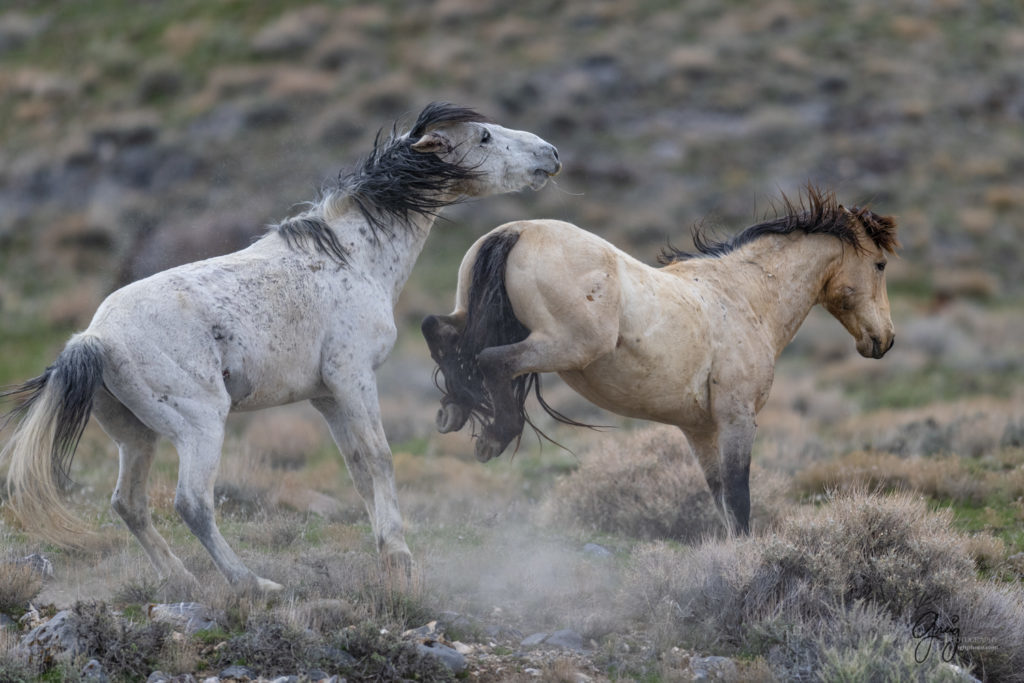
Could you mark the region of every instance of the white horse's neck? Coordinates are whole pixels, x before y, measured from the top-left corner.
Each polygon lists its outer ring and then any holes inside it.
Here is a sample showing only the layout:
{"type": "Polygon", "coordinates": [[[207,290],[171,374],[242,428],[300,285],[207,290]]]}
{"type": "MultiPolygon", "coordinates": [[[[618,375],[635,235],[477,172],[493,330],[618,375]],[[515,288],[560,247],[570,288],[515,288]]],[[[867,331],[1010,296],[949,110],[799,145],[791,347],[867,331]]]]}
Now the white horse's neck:
{"type": "Polygon", "coordinates": [[[722,257],[723,261],[746,265],[743,276],[731,281],[733,292],[749,301],[751,307],[773,335],[776,358],[791,341],[814,305],[821,301],[826,285],[842,257],[843,244],[833,236],[795,234],[763,237],[722,257]]]}
{"type": "Polygon", "coordinates": [[[357,270],[379,284],[383,290],[390,293],[390,300],[393,307],[417,260],[424,247],[434,221],[434,217],[416,214],[411,216],[408,224],[393,223],[389,227],[391,234],[374,233],[359,210],[350,202],[345,202],[334,216],[328,217],[328,223],[342,244],[349,252],[349,267],[357,270]]]}

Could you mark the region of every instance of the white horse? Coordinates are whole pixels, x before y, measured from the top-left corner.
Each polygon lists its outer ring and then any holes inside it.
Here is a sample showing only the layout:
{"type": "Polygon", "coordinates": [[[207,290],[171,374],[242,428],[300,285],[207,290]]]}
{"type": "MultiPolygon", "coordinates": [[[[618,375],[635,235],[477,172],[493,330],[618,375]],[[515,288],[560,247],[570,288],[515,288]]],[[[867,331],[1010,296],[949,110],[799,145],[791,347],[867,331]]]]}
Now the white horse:
{"type": "MultiPolygon", "coordinates": [[[[445,383],[438,427],[442,433],[460,429],[472,415],[484,427],[476,442],[476,457],[483,462],[501,454],[528,421],[522,405],[531,388],[540,396],[538,372],[556,372],[574,390],[597,405],[622,415],[676,425],[685,433],[704,472],[713,497],[728,528],[747,533],[749,522],[749,471],[756,416],[768,398],[776,360],[815,304],[823,304],[856,339],[856,349],[866,357],[881,358],[893,344],[894,332],[884,278],[886,255],[897,247],[895,220],[864,209],[846,210],[833,197],[809,188],[805,209],[786,203],[787,215],[750,227],[727,242],[712,243],[695,234],[698,255],[672,251],[660,270],[643,264],[592,233],[561,221],[520,221],[500,226],[475,242],[460,265],[455,310],[448,316],[427,316],[422,329],[445,383]]],[[[541,405],[556,419],[577,425],[549,407],[541,398],[541,405]]]]}
{"type": "Polygon", "coordinates": [[[172,440],[180,458],[174,509],[206,548],[232,587],[277,590],[282,587],[249,571],[216,528],[214,486],[228,413],[309,400],[325,419],[367,509],[384,566],[407,569],[412,565],[397,501],[391,453],[382,428],[374,370],[384,362],[396,339],[394,305],[426,240],[438,209],[461,199],[541,187],[562,168],[555,147],[532,134],[495,125],[469,109],[436,102],[424,108],[409,133],[377,138],[372,153],[306,212],[272,227],[267,235],[242,251],[164,271],[115,291],[100,306],[87,330],[73,336],[54,364],[41,375],[8,393],[22,398],[9,417],[19,424],[0,456],[10,461],[8,480],[11,505],[26,526],[59,543],[72,545],[84,526],[63,506],[57,480],[66,478],[71,459],[90,413],[119,447],[119,474],[111,505],[139,541],[162,578],[195,581],[152,524],[147,499],[147,479],[158,435],[172,440]]]}

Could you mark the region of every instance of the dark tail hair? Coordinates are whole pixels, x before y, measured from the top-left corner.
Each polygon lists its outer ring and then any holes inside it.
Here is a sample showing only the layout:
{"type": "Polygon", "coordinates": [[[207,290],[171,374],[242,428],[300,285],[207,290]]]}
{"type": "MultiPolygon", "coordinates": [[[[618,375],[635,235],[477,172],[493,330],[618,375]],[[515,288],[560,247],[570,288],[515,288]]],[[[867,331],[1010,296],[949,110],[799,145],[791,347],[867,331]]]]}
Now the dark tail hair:
{"type": "Polygon", "coordinates": [[[13,398],[19,402],[0,422],[0,428],[16,423],[15,431],[0,453],[0,463],[9,460],[7,487],[10,506],[25,526],[59,545],[77,546],[86,532],[85,526],[66,509],[59,491],[70,483],[69,471],[72,459],[90,415],[95,393],[103,383],[103,346],[96,337],[80,335],[70,341],[56,361],[39,376],[19,386],[0,392],[0,398],[13,398]]]}
{"type": "MultiPolygon", "coordinates": [[[[505,279],[508,256],[518,241],[520,234],[512,230],[506,230],[490,236],[481,244],[473,264],[465,326],[455,345],[455,353],[446,355],[435,371],[435,382],[444,395],[443,402],[454,402],[469,410],[472,420],[480,425],[494,421],[494,407],[484,382],[476,357],[483,349],[512,344],[526,339],[530,332],[516,317],[506,290],[505,279]]],[[[550,406],[541,395],[540,377],[537,372],[518,376],[512,380],[513,391],[520,414],[537,434],[554,443],[532,420],[525,409],[525,401],[532,390],[541,407],[556,421],[575,426],[592,427],[562,414],[550,406]]]]}

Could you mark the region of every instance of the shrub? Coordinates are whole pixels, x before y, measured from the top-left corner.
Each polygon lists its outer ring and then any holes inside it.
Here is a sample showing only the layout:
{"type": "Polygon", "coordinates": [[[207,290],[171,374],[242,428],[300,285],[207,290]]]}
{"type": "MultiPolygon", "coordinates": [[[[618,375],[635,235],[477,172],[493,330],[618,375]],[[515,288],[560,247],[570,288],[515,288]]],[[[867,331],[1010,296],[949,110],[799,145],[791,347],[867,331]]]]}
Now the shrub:
{"type": "Polygon", "coordinates": [[[115,617],[103,603],[79,603],[74,604],[72,622],[80,653],[86,657],[98,659],[106,672],[116,679],[133,680],[142,680],[155,669],[168,640],[169,629],[165,624],[151,623],[139,626],[132,625],[115,617]]]}
{"type": "Polygon", "coordinates": [[[1014,680],[1024,669],[1024,595],[1019,588],[984,582],[977,578],[966,537],[950,529],[951,512],[929,512],[924,501],[902,494],[885,496],[858,491],[833,495],[823,508],[803,510],[764,538],[731,539],[678,550],[660,542],[638,547],[621,595],[629,616],[646,624],[661,647],[680,644],[698,650],[762,656],[782,680],[955,680],[937,652],[952,642],[949,635],[936,631],[932,656],[919,663],[915,657],[915,622],[930,613],[941,627],[958,627],[962,639],[957,660],[991,680],[1014,680]]]}
{"type": "MultiPolygon", "coordinates": [[[[823,510],[803,510],[782,525],[778,534],[766,539],[759,567],[752,580],[747,597],[747,609],[755,613],[774,609],[777,603],[789,601],[791,595],[805,590],[832,603],[849,604],[862,600],[885,606],[893,617],[900,618],[924,596],[942,603],[963,583],[974,579],[974,563],[964,546],[966,537],[951,530],[952,514],[948,511],[930,512],[924,502],[907,494],[884,495],[856,493],[834,496],[823,510]]],[[[816,612],[812,601],[807,606],[816,612]]]]}
{"type": "MultiPolygon", "coordinates": [[[[547,498],[544,514],[557,522],[567,523],[588,529],[646,539],[672,539],[691,543],[722,530],[722,525],[713,502],[702,470],[693,457],[686,439],[679,430],[664,425],[636,431],[622,439],[605,439],[583,457],[582,466],[557,484],[547,498]]],[[[755,526],[765,527],[775,522],[783,504],[784,486],[778,477],[755,469],[752,478],[752,520],[755,526]]]]}
{"type": "Polygon", "coordinates": [[[14,563],[0,564],[0,613],[15,613],[26,609],[27,605],[42,590],[42,579],[31,567],[14,563]]]}

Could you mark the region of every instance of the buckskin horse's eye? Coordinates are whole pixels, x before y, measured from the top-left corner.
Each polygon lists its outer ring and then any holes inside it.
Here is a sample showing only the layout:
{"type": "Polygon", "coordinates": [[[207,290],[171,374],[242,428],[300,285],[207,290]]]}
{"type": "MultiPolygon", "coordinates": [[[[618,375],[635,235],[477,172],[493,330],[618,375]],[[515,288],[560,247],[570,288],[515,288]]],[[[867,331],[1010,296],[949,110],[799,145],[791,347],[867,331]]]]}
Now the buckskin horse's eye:
{"type": "Polygon", "coordinates": [[[879,262],[875,264],[876,268],[879,272],[884,272],[884,271],[886,267],[886,262],[879,262]]]}
{"type": "Polygon", "coordinates": [[[491,140],[491,132],[485,128],[481,138],[481,144],[485,144],[491,140]]]}

